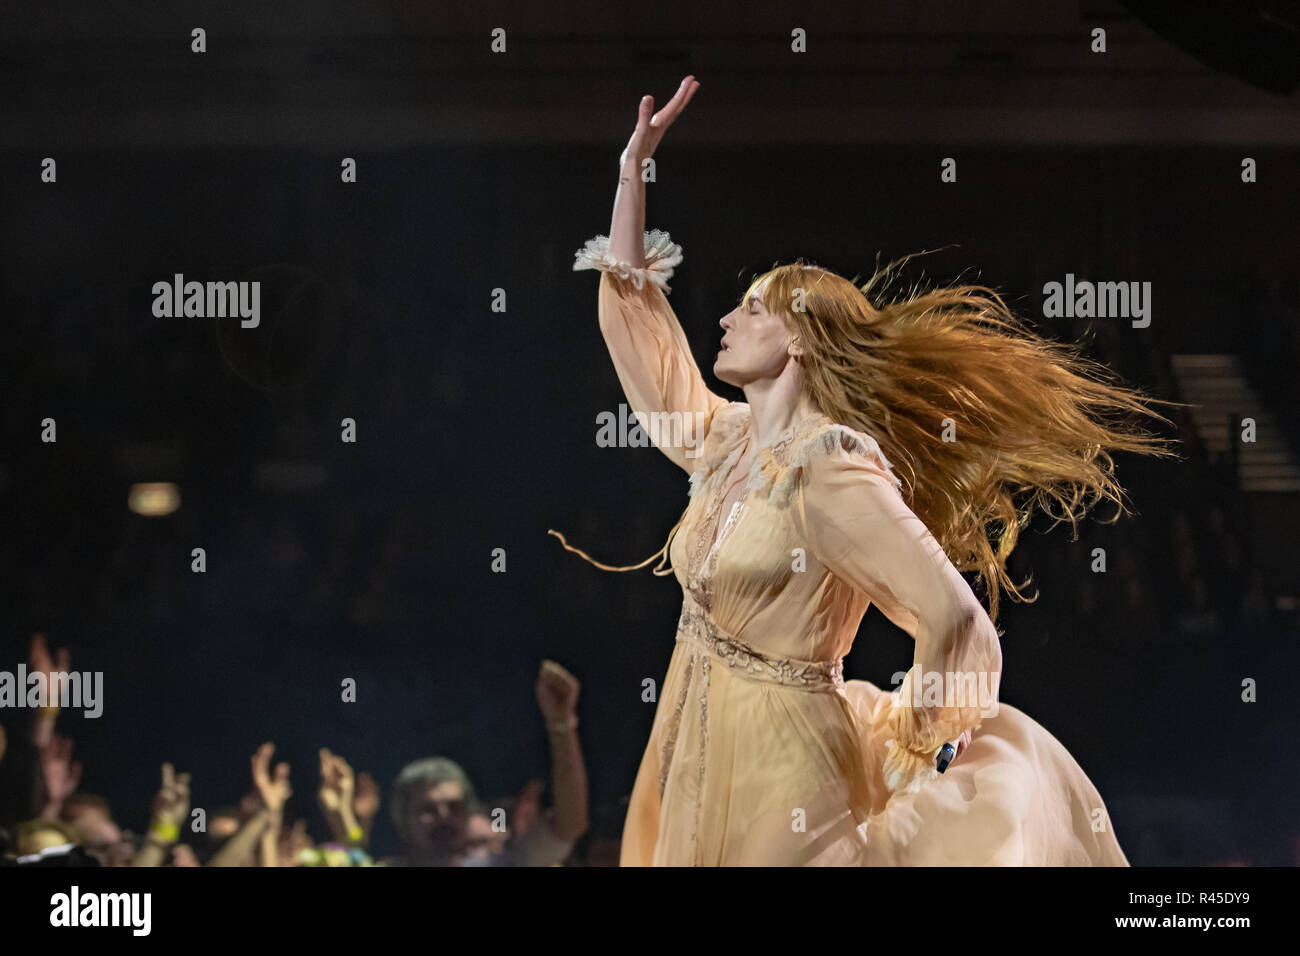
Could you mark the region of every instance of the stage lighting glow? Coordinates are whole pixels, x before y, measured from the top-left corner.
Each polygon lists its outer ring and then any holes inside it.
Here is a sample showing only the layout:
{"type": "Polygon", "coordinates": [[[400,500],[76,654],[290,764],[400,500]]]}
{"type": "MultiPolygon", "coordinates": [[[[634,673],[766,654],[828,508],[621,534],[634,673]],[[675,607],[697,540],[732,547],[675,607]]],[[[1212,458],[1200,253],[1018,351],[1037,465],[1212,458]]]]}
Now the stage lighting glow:
{"type": "Polygon", "coordinates": [[[180,504],[180,494],[177,486],[169,482],[134,483],[130,490],[128,501],[130,509],[136,514],[153,517],[169,515],[177,510],[180,504]]]}

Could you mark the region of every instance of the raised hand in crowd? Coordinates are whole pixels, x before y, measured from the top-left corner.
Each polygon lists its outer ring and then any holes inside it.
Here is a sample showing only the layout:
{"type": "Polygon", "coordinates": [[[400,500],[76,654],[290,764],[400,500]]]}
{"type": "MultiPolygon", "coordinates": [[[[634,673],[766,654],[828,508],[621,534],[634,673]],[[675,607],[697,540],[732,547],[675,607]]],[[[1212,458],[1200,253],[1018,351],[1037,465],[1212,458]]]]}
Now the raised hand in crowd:
{"type": "Polygon", "coordinates": [[[70,739],[57,734],[52,734],[38,752],[39,762],[45,798],[40,817],[46,820],[59,820],[65,800],[77,791],[81,779],[82,767],[80,762],[72,761],[73,743],[70,739]]]}
{"type": "Polygon", "coordinates": [[[290,769],[287,763],[281,762],[271,772],[271,759],[275,749],[273,743],[267,742],[260,746],[251,759],[253,782],[265,808],[269,811],[268,825],[261,838],[261,866],[280,866],[280,841],[285,803],[292,794],[289,777],[290,769]]]}
{"type": "Polygon", "coordinates": [[[352,768],[344,758],[323,747],[319,752],[321,781],[318,793],[318,799],[334,840],[354,846],[363,846],[367,835],[360,822],[356,810],[356,779],[352,768]]]}
{"type": "MultiPolygon", "coordinates": [[[[581,684],[568,670],[553,660],[543,660],[536,685],[536,695],[539,708],[546,723],[552,758],[552,784],[554,795],[554,808],[548,823],[550,834],[561,843],[573,843],[589,828],[588,786],[584,760],[577,732],[576,708],[581,684]]],[[[527,807],[515,812],[524,814],[523,824],[529,824],[527,807]]]]}
{"type": "MultiPolygon", "coordinates": [[[[29,674],[39,673],[44,674],[46,689],[53,687],[52,675],[56,673],[67,673],[70,668],[70,656],[67,648],[59,648],[56,654],[51,655],[44,635],[39,633],[32,636],[29,652],[29,674]]],[[[38,750],[42,750],[52,740],[55,721],[59,709],[56,701],[47,700],[47,705],[39,709],[35,720],[32,726],[31,741],[38,750]]]]}
{"type": "Polygon", "coordinates": [[[372,826],[380,808],[381,802],[380,788],[375,779],[370,773],[364,771],[357,775],[354,802],[354,811],[359,822],[365,832],[365,841],[368,846],[372,826]]]}
{"type": "Polygon", "coordinates": [[[172,764],[163,763],[161,775],[161,785],[153,800],[151,821],[145,844],[136,855],[133,865],[142,867],[161,866],[171,853],[174,846],[179,843],[182,825],[187,819],[190,808],[190,773],[177,774],[172,764]]]}

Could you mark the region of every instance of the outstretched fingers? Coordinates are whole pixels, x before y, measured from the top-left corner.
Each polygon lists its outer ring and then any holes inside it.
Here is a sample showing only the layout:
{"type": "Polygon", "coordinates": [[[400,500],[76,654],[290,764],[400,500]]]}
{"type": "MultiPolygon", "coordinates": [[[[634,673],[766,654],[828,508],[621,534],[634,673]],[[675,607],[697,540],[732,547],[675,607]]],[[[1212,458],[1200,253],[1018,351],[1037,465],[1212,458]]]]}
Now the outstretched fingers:
{"type": "Polygon", "coordinates": [[[692,76],[688,76],[683,79],[677,91],[665,107],[653,116],[650,121],[652,126],[665,129],[673,122],[691,100],[700,84],[692,76]]]}
{"type": "Polygon", "coordinates": [[[254,783],[260,789],[270,783],[270,777],[269,768],[271,757],[274,751],[274,745],[268,742],[261,745],[251,758],[251,770],[254,783]]]}

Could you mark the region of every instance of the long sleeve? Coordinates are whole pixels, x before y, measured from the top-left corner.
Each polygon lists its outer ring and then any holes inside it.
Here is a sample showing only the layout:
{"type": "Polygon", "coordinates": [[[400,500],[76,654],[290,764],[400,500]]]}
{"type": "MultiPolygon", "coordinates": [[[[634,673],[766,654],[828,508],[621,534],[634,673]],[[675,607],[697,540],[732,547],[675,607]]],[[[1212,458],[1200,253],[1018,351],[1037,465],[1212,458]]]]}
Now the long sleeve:
{"type": "Polygon", "coordinates": [[[858,589],[892,621],[915,639],[914,662],[887,717],[889,741],[883,768],[885,783],[891,792],[914,789],[934,769],[933,752],[995,712],[1002,663],[1000,643],[995,625],[928,529],[907,506],[877,442],[865,434],[837,425],[814,437],[794,499],[794,513],[811,551],[837,577],[858,589]]]}
{"type": "Polygon", "coordinates": [[[655,445],[688,474],[693,471],[714,413],[728,401],[708,388],[692,354],[684,332],[665,294],[673,268],[681,259],[681,250],[661,230],[646,232],[646,268],[634,269],[613,260],[608,253],[608,237],[598,235],[576,254],[574,269],[594,268],[601,271],[598,298],[599,325],[632,413],[655,445]]]}

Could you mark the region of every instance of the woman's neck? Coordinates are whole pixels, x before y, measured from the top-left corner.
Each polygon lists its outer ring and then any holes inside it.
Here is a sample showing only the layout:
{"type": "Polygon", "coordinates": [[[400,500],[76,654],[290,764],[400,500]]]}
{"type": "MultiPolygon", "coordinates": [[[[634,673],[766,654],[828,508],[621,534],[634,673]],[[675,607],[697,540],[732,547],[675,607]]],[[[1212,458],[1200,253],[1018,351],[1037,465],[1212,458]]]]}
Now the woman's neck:
{"type": "Polygon", "coordinates": [[[816,413],[817,409],[803,391],[797,378],[782,376],[775,379],[752,383],[744,388],[746,400],[750,407],[757,447],[767,447],[784,431],[793,425],[816,413]]]}

